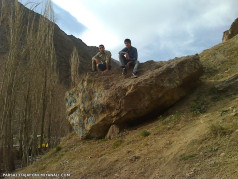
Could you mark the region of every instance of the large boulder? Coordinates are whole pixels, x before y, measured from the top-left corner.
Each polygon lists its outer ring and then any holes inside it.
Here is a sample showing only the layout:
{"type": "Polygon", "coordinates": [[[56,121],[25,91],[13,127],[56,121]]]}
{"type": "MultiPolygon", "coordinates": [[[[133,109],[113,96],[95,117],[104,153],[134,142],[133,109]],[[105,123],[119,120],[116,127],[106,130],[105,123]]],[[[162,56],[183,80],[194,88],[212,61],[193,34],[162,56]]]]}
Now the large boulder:
{"type": "Polygon", "coordinates": [[[158,114],[161,113],[189,93],[196,85],[203,71],[202,65],[199,60],[199,55],[179,58],[176,58],[167,62],[159,62],[149,61],[140,65],[139,77],[134,79],[128,78],[124,78],[121,74],[121,69],[119,68],[107,73],[97,72],[99,73],[88,73],[75,88],[66,93],[67,118],[70,122],[78,135],[81,139],[88,138],[96,138],[105,137],[111,125],[115,125],[122,128],[131,123],[136,123],[137,121],[146,120],[154,114],[158,114]]]}
{"type": "Polygon", "coordinates": [[[223,37],[222,41],[224,42],[230,39],[238,34],[238,17],[232,24],[229,30],[228,30],[223,33],[223,37]]]}

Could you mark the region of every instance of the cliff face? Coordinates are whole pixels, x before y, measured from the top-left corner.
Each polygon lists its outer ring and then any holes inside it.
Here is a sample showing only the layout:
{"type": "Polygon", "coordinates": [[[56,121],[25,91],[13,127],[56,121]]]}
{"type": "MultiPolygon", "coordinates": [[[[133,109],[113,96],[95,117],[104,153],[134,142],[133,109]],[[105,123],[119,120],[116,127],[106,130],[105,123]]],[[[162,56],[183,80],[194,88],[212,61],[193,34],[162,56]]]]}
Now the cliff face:
{"type": "MultiPolygon", "coordinates": [[[[68,87],[70,86],[71,81],[70,74],[71,76],[70,69],[70,59],[74,46],[77,49],[80,62],[81,65],[79,71],[81,74],[87,72],[91,70],[91,58],[95,55],[99,48],[95,47],[87,46],[82,40],[75,37],[71,35],[68,35],[64,32],[55,24],[54,33],[54,43],[56,52],[57,60],[57,66],[59,73],[59,79],[61,83],[68,87]]],[[[0,65],[1,63],[0,69],[0,73],[4,65],[4,55],[6,55],[8,51],[7,35],[9,31],[9,27],[7,27],[6,23],[4,22],[8,20],[5,18],[5,19],[1,18],[0,21],[0,65]]],[[[40,15],[32,11],[27,8],[24,8],[25,14],[28,14],[29,10],[32,14],[36,15],[36,22],[38,18],[39,20],[40,15]]],[[[1,15],[2,7],[2,0],[0,0],[0,13],[1,15]]],[[[12,2],[15,2],[13,0],[9,0],[7,6],[10,6],[12,2]]],[[[113,59],[113,66],[118,66],[113,59]]],[[[23,25],[27,25],[27,21],[26,20],[26,24],[21,24],[23,25]]],[[[1,81],[1,77],[0,75],[0,79],[1,81]]]]}
{"type": "Polygon", "coordinates": [[[232,24],[229,30],[228,30],[223,33],[223,37],[222,41],[224,42],[230,39],[238,34],[238,17],[232,24]]]}

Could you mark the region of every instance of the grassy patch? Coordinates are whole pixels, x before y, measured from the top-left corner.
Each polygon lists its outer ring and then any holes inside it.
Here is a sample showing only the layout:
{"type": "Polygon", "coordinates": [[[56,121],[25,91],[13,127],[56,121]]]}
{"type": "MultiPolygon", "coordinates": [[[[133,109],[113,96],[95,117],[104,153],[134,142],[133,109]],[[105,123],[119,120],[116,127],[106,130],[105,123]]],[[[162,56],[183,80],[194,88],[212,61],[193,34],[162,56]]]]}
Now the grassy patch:
{"type": "Polygon", "coordinates": [[[193,158],[197,156],[197,154],[191,154],[189,155],[183,155],[180,157],[180,161],[185,161],[189,159],[193,158]]]}
{"type": "Polygon", "coordinates": [[[46,165],[39,165],[38,171],[42,171],[46,169],[46,165]]]}
{"type": "Polygon", "coordinates": [[[162,116],[159,116],[158,119],[160,121],[164,121],[166,118],[162,116]]]}
{"type": "Polygon", "coordinates": [[[171,120],[174,121],[178,121],[181,117],[181,112],[180,114],[177,110],[175,114],[171,116],[171,120]]]}
{"type": "Polygon", "coordinates": [[[170,117],[165,120],[162,121],[162,124],[165,125],[170,123],[174,123],[178,121],[181,117],[181,113],[177,112],[174,114],[170,115],[170,117]]]}
{"type": "Polygon", "coordinates": [[[216,137],[223,136],[227,135],[232,133],[233,131],[231,128],[222,126],[219,124],[212,124],[210,127],[210,131],[212,135],[216,137]]]}
{"type": "Polygon", "coordinates": [[[57,146],[56,147],[56,152],[58,152],[63,148],[59,145],[57,146]]]}
{"type": "Polygon", "coordinates": [[[115,149],[121,146],[123,142],[123,140],[118,140],[114,142],[112,147],[114,148],[112,149],[115,149]]]}
{"type": "Polygon", "coordinates": [[[143,137],[146,137],[150,135],[150,132],[146,131],[148,130],[143,130],[140,135],[143,137]]]}
{"type": "Polygon", "coordinates": [[[211,99],[212,102],[217,102],[223,100],[223,98],[221,96],[217,95],[216,96],[212,96],[211,99]]]}
{"type": "Polygon", "coordinates": [[[198,140],[194,139],[192,140],[191,140],[189,144],[191,145],[195,145],[194,144],[198,142],[196,141],[198,140]]]}
{"type": "Polygon", "coordinates": [[[222,110],[220,115],[223,116],[223,114],[229,113],[227,112],[230,110],[222,110]]]}
{"type": "Polygon", "coordinates": [[[206,101],[205,100],[197,101],[198,100],[194,101],[194,102],[191,106],[190,108],[192,113],[195,114],[201,114],[206,112],[208,107],[208,105],[206,101]]]}
{"type": "Polygon", "coordinates": [[[213,146],[209,148],[208,151],[210,152],[214,152],[218,151],[218,147],[217,146],[213,146]]]}
{"type": "Polygon", "coordinates": [[[102,138],[101,141],[104,142],[108,141],[108,139],[106,138],[102,138]]]}

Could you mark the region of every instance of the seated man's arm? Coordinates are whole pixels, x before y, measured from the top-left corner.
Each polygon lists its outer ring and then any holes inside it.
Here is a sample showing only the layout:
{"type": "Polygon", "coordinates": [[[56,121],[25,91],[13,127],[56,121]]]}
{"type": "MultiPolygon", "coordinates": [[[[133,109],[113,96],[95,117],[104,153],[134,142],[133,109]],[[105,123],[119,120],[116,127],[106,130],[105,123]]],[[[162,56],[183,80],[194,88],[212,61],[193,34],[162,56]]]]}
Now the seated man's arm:
{"type": "Polygon", "coordinates": [[[128,61],[130,57],[129,58],[128,50],[129,49],[126,48],[122,49],[119,53],[119,55],[127,55],[125,56],[128,61]]]}
{"type": "Polygon", "coordinates": [[[134,48],[133,51],[132,56],[130,60],[136,61],[138,58],[138,53],[136,48],[134,48]]]}
{"type": "Polygon", "coordinates": [[[120,52],[119,50],[119,54],[126,54],[127,52],[126,53],[126,48],[123,48],[120,52]]]}
{"type": "Polygon", "coordinates": [[[100,60],[99,55],[101,53],[98,52],[93,58],[92,56],[92,60],[95,60],[98,65],[100,62],[99,58],[100,60]]]}
{"type": "Polygon", "coordinates": [[[106,55],[106,68],[105,72],[107,72],[109,69],[109,65],[111,61],[111,52],[107,52],[109,53],[106,55]]]}

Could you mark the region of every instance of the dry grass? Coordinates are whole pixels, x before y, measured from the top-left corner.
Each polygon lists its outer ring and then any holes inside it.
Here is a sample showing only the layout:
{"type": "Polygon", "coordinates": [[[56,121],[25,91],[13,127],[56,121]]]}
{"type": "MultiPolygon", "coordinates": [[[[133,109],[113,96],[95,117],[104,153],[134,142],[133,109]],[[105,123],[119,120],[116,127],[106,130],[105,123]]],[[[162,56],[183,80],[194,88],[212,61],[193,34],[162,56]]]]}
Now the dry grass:
{"type": "MultiPolygon", "coordinates": [[[[62,150],[57,153],[53,150],[32,166],[21,172],[62,172],[71,173],[74,177],[78,176],[85,177],[115,177],[116,174],[122,177],[136,178],[145,177],[170,177],[174,176],[181,177],[186,177],[187,175],[208,177],[223,176],[238,177],[238,173],[235,172],[238,158],[236,147],[238,123],[235,115],[232,109],[221,117],[220,112],[226,104],[226,108],[238,109],[237,96],[214,102],[210,101],[208,111],[202,114],[194,114],[190,109],[189,105],[206,87],[206,83],[198,89],[188,98],[182,101],[176,106],[169,110],[167,115],[162,116],[163,120],[157,120],[151,123],[126,132],[127,135],[121,137],[113,140],[98,140],[80,141],[77,136],[73,133],[61,142],[62,150]],[[141,137],[141,131],[149,131],[150,135],[146,137],[141,137]],[[223,155],[232,156],[225,159],[223,155]],[[224,169],[226,165],[230,167],[224,169]]],[[[205,94],[204,97],[212,97],[205,94]]]]}
{"type": "Polygon", "coordinates": [[[206,50],[200,54],[201,60],[205,68],[205,75],[204,77],[209,80],[223,80],[235,74],[237,74],[238,65],[237,61],[238,55],[238,35],[233,38],[210,49],[206,50]]]}

